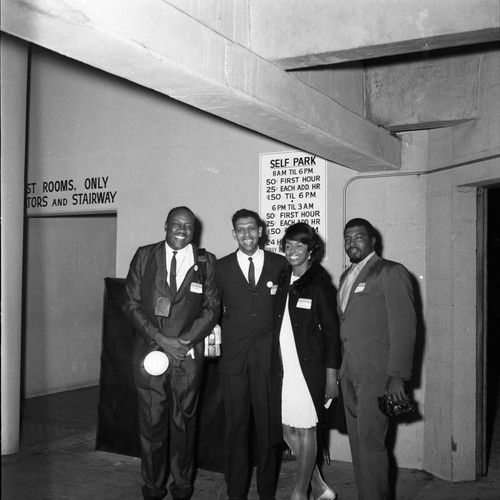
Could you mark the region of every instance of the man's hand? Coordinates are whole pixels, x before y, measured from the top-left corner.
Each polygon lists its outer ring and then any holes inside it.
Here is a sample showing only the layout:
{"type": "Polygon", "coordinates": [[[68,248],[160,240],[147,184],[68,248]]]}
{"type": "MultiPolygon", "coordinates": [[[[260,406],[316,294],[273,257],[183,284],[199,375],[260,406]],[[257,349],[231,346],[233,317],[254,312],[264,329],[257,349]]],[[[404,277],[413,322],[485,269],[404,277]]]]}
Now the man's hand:
{"type": "Polygon", "coordinates": [[[159,334],[154,337],[155,342],[159,345],[168,357],[173,366],[175,367],[179,366],[181,362],[185,359],[186,355],[190,348],[190,344],[187,340],[179,338],[173,337],[167,337],[163,335],[159,334]]]}
{"type": "Polygon", "coordinates": [[[334,400],[339,397],[340,393],[338,384],[337,379],[337,369],[327,368],[326,375],[325,398],[326,402],[329,398],[334,400]]]}
{"type": "Polygon", "coordinates": [[[404,382],[403,378],[391,376],[388,381],[386,387],[386,393],[389,399],[395,402],[402,402],[408,400],[407,395],[405,391],[404,382]]]}
{"type": "Polygon", "coordinates": [[[340,394],[339,387],[336,382],[329,382],[327,381],[325,389],[325,398],[326,400],[330,399],[334,400],[338,398],[340,394]]]}

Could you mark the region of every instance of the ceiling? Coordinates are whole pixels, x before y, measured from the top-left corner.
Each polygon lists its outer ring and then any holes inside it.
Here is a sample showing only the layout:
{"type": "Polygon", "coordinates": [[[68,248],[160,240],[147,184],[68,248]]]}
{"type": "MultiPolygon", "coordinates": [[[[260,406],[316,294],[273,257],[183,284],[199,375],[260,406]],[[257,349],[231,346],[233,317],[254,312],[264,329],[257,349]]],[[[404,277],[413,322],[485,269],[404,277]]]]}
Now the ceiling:
{"type": "Polygon", "coordinates": [[[400,169],[401,163],[401,140],[397,131],[452,125],[476,118],[474,102],[477,82],[477,54],[484,50],[498,50],[497,44],[500,39],[500,6],[498,0],[355,0],[348,2],[319,0],[312,3],[301,0],[221,0],[210,2],[195,0],[63,0],[2,0],[1,32],[41,46],[133,82],[287,144],[360,172],[400,169]],[[461,96],[464,106],[456,108],[457,95],[461,96]],[[428,105],[415,106],[419,99],[428,105]]]}

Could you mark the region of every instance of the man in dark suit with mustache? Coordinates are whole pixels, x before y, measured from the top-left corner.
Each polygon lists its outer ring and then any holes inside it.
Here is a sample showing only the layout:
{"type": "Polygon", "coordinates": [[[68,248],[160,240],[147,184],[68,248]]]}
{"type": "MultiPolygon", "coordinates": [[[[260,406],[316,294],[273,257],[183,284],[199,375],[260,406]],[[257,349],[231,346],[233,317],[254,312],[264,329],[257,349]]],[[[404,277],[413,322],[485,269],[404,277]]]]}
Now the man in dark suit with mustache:
{"type": "Polygon", "coordinates": [[[134,377],[138,395],[140,440],[142,453],[142,473],[145,484],[142,490],[145,500],[160,499],[167,495],[166,483],[170,471],[173,479],[169,486],[173,499],[189,499],[193,492],[193,459],[197,404],[202,374],[204,355],[204,339],[216,324],[220,313],[220,304],[215,272],[215,256],[210,253],[200,253],[196,246],[191,244],[195,225],[195,217],[192,211],[186,207],[176,207],[169,212],[165,224],[166,240],[139,248],[132,260],[126,282],[126,294],[124,310],[134,327],[136,334],[133,353],[134,377]],[[146,354],[160,349],[167,355],[169,362],[168,370],[160,375],[151,375],[143,367],[146,354]]]}
{"type": "Polygon", "coordinates": [[[337,304],[340,323],[340,335],[343,348],[343,357],[340,376],[347,426],[359,500],[389,500],[389,464],[385,441],[389,419],[379,410],[377,397],[385,393],[394,401],[406,400],[405,381],[411,379],[416,329],[416,318],[412,283],[408,272],[402,264],[380,258],[375,252],[376,234],[371,224],[365,219],[357,218],[347,222],[344,231],[344,248],[352,264],[341,276],[337,304]]]}
{"type": "Polygon", "coordinates": [[[279,276],[286,263],[283,256],[259,249],[259,241],[263,233],[263,224],[258,214],[246,209],[241,209],[232,216],[233,229],[232,234],[238,245],[238,250],[217,261],[217,277],[220,288],[223,308],[221,357],[219,367],[225,414],[225,475],[229,500],[246,500],[249,486],[250,454],[250,415],[254,417],[256,437],[257,489],[261,500],[271,500],[275,498],[276,484],[276,450],[270,445],[269,411],[269,380],[273,318],[273,304],[279,276]]]}

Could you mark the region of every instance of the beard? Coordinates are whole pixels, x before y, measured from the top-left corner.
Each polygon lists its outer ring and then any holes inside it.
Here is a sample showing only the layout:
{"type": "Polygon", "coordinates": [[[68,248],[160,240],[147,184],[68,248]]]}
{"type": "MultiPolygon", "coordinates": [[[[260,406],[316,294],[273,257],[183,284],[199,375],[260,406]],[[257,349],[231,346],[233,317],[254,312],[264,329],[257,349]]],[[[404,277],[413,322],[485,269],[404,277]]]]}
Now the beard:
{"type": "Polygon", "coordinates": [[[353,248],[348,251],[348,254],[347,254],[349,258],[351,263],[357,264],[357,263],[361,262],[362,258],[362,253],[360,249],[356,248],[353,248]],[[352,249],[355,252],[351,252],[352,249]]]}

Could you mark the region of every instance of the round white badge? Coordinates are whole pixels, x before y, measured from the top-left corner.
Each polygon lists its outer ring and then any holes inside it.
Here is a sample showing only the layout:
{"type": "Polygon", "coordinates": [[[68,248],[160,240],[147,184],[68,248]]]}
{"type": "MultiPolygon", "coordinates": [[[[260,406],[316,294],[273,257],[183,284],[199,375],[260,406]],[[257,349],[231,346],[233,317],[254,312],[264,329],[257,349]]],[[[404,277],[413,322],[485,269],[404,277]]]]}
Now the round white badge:
{"type": "Polygon", "coordinates": [[[167,369],[169,365],[169,360],[166,354],[162,352],[158,351],[153,351],[146,356],[144,360],[144,367],[147,373],[151,375],[157,376],[163,374],[167,369]]]}
{"type": "Polygon", "coordinates": [[[273,284],[273,283],[272,281],[268,281],[266,285],[267,285],[268,288],[272,288],[273,284]]]}

